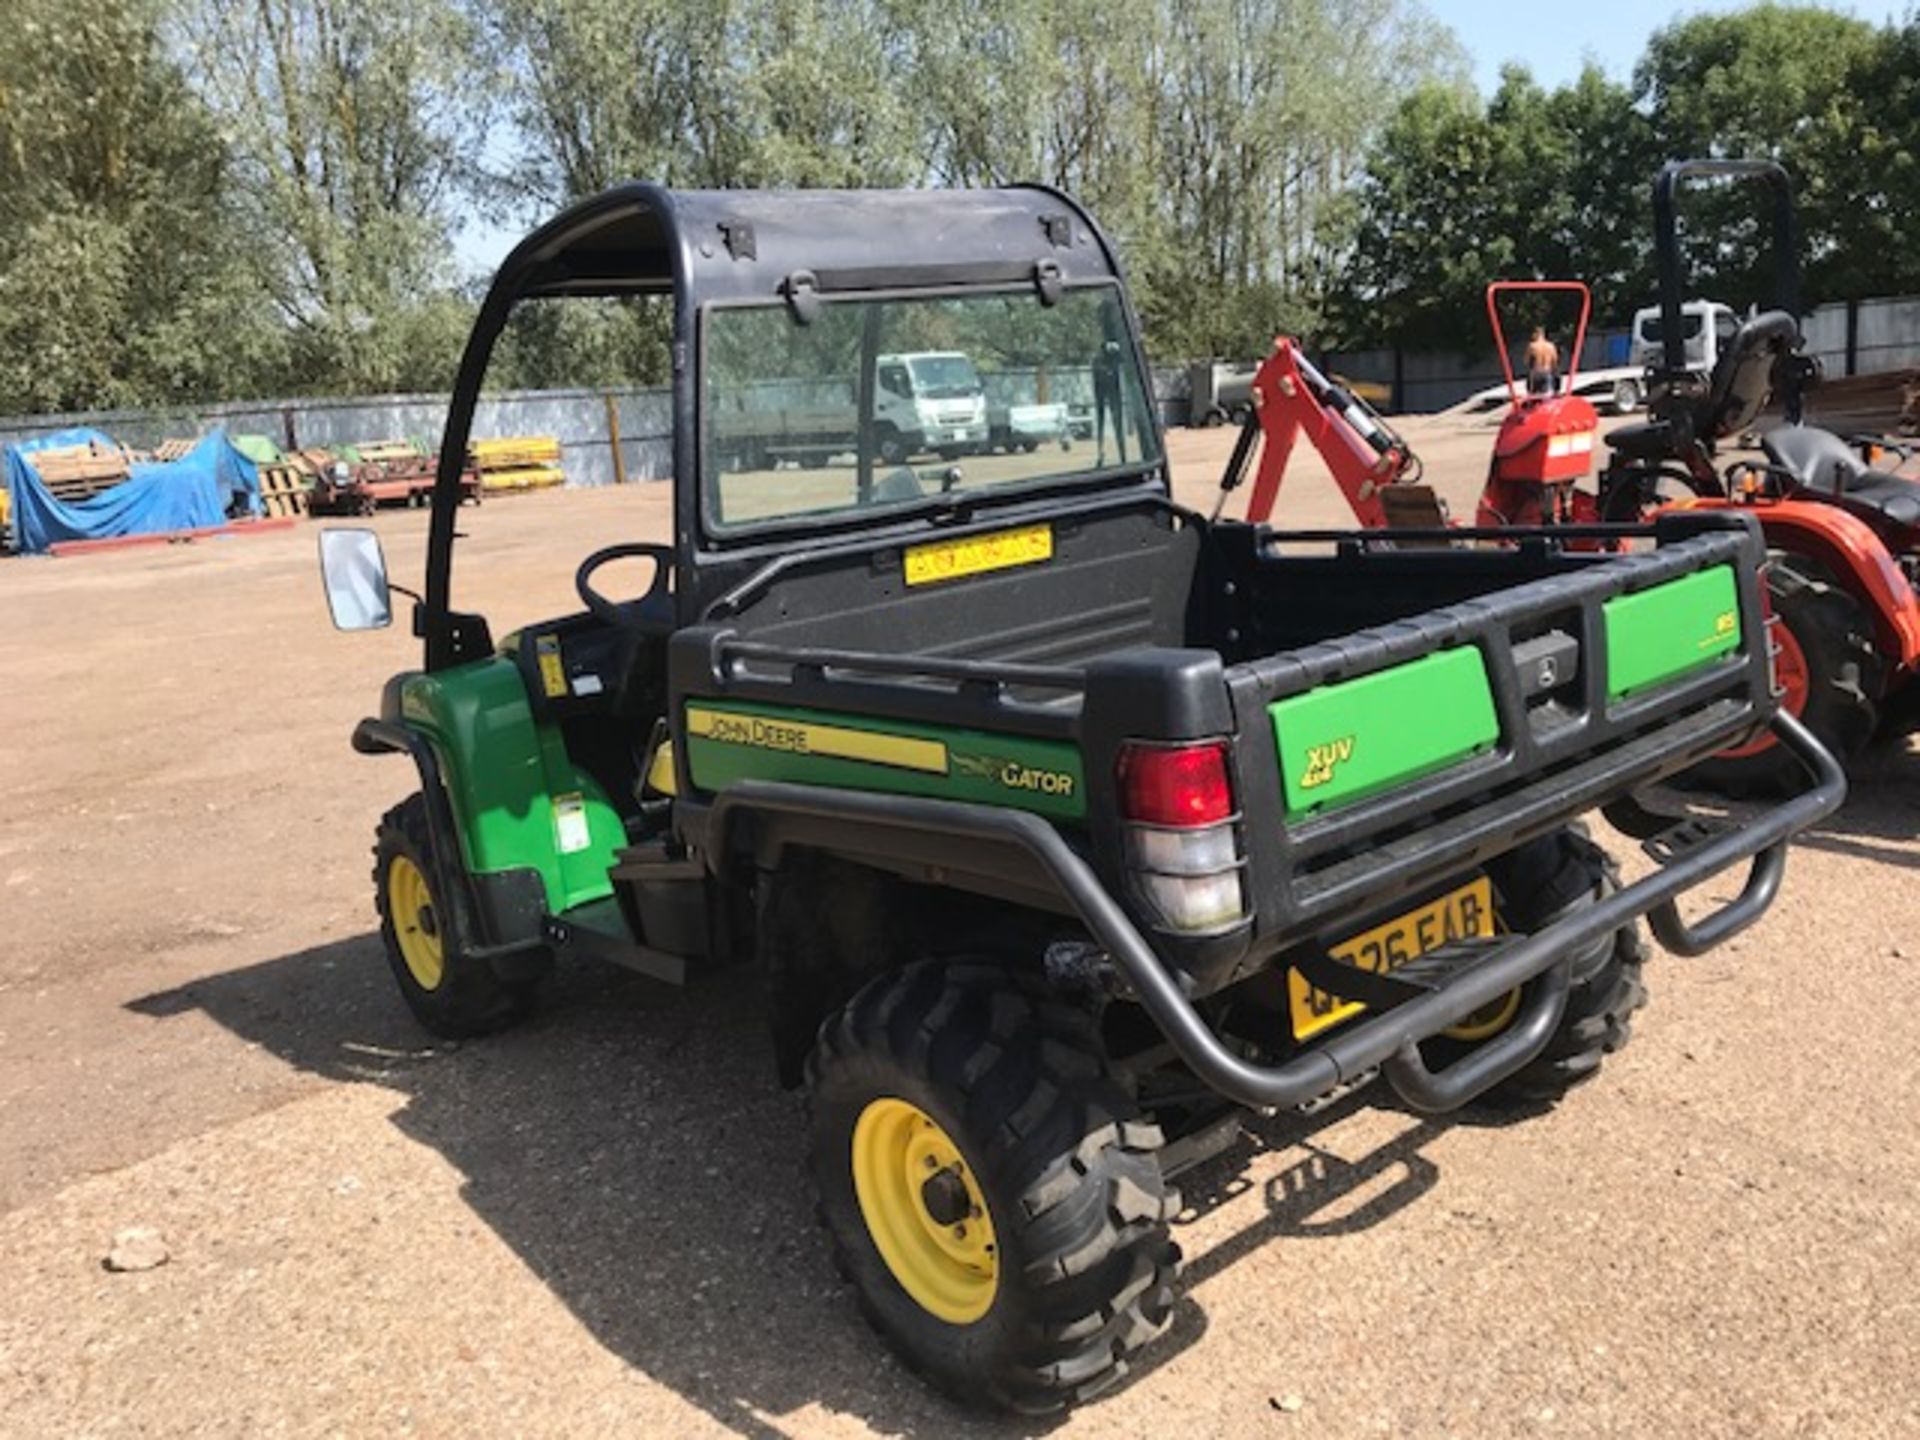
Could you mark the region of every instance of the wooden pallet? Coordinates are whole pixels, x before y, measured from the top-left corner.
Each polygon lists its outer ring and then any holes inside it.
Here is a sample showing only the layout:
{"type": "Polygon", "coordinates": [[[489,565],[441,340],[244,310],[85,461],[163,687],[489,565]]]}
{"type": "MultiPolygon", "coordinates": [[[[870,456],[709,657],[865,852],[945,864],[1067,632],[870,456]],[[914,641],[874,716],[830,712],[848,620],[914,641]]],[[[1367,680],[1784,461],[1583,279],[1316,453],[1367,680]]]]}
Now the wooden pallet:
{"type": "Polygon", "coordinates": [[[32,452],[26,457],[48,491],[59,501],[74,502],[86,500],[129,479],[132,457],[124,447],[109,447],[91,444],[56,448],[32,452]]]}
{"type": "Polygon", "coordinates": [[[157,461],[167,463],[179,460],[189,453],[200,441],[193,439],[169,438],[162,440],[152,453],[152,458],[157,461]]]}
{"type": "Polygon", "coordinates": [[[263,514],[271,518],[306,515],[308,511],[313,472],[308,467],[284,463],[259,467],[260,494],[263,514]]]}

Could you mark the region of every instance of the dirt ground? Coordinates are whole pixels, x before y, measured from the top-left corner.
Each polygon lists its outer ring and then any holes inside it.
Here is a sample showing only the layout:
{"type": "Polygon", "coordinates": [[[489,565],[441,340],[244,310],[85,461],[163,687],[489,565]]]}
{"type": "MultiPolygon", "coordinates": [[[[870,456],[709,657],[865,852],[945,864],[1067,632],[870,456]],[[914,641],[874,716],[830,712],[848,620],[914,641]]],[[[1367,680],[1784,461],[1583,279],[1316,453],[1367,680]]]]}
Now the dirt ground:
{"type": "MultiPolygon", "coordinates": [[[[801,1182],[798,1101],[773,1086],[757,1005],[726,979],[678,993],[618,972],[571,968],[523,1030],[468,1046],[431,1045],[400,1008],[373,933],[368,847],[376,816],[411,788],[404,761],[355,757],[345,739],[388,675],[417,657],[405,629],[346,637],[326,624],[310,529],[71,560],[0,560],[0,1235],[0,1431],[6,1435],[1019,1434],[949,1409],[888,1360],[829,1269],[801,1182]],[[138,1224],[162,1231],[171,1263],[139,1275],[102,1269],[113,1233],[138,1224]]],[[[1894,1435],[1920,1431],[1920,1005],[1915,1005],[1920,752],[1872,753],[1846,811],[1798,847],[1783,896],[1763,925],[1699,961],[1658,959],[1633,1045],[1553,1113],[1502,1124],[1477,1114],[1434,1121],[1363,1102],[1257,1125],[1239,1151],[1184,1181],[1185,1299],[1153,1365],[1061,1427],[1064,1435],[1894,1435]]],[[[614,538],[665,538],[665,490],[640,487],[503,500],[464,515],[460,598],[507,625],[572,608],[569,576],[582,553],[614,538]]],[[[1409,427],[1460,514],[1477,486],[1491,430],[1409,427]]],[[[1183,495],[1204,504],[1231,435],[1178,431],[1172,441],[1183,495]]],[[[1331,486],[1305,466],[1283,512],[1306,526],[1343,518],[1331,486]]],[[[379,517],[396,579],[418,579],[422,516],[379,517]]]]}

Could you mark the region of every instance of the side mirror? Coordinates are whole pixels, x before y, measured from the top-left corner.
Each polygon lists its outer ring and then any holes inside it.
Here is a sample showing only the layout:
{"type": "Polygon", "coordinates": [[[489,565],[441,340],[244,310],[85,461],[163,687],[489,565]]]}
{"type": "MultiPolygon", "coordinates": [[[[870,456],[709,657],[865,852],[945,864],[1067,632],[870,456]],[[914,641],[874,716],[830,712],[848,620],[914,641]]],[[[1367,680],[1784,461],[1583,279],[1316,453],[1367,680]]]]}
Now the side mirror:
{"type": "Polygon", "coordinates": [[[332,621],[336,628],[347,632],[389,627],[392,620],[390,589],[379,538],[372,530],[357,528],[327,528],[319,533],[319,550],[323,584],[332,621]]]}

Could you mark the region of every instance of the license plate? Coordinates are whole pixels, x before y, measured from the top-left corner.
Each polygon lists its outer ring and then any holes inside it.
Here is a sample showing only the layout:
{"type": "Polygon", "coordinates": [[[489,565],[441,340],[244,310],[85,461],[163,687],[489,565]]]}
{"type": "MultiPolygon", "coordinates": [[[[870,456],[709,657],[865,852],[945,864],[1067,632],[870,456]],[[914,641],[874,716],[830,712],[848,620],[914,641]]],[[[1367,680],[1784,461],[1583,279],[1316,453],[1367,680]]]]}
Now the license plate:
{"type": "Polygon", "coordinates": [[[964,539],[917,546],[905,550],[903,569],[907,585],[934,583],[1049,560],[1053,553],[1053,530],[1048,523],[964,539]]]}
{"type": "MultiPolygon", "coordinates": [[[[1496,933],[1490,881],[1483,876],[1423,906],[1344,941],[1330,952],[1335,959],[1375,973],[1386,973],[1447,942],[1470,937],[1490,937],[1496,933]]],[[[1364,1004],[1337,997],[1310,985],[1297,971],[1289,970],[1288,981],[1292,1028],[1296,1040],[1305,1040],[1364,1011],[1364,1004]]]]}

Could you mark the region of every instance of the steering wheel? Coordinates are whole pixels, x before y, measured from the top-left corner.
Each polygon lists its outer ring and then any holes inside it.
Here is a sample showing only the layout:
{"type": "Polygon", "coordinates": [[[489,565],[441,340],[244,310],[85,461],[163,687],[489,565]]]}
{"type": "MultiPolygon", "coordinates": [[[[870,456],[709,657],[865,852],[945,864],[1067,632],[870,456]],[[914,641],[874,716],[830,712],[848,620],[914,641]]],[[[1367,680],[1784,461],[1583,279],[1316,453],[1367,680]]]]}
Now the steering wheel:
{"type": "Polygon", "coordinates": [[[669,582],[675,560],[672,546],[642,542],[631,542],[606,547],[587,556],[576,572],[575,588],[584,606],[593,616],[612,627],[657,634],[672,627],[669,582]],[[652,559],[655,568],[648,591],[633,601],[613,601],[593,588],[590,578],[598,569],[611,562],[631,558],[652,559]]]}

